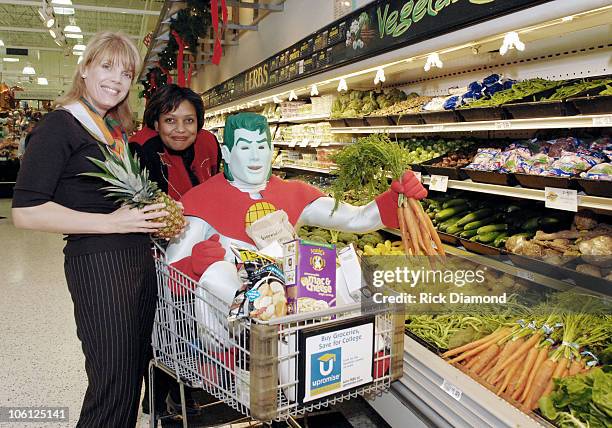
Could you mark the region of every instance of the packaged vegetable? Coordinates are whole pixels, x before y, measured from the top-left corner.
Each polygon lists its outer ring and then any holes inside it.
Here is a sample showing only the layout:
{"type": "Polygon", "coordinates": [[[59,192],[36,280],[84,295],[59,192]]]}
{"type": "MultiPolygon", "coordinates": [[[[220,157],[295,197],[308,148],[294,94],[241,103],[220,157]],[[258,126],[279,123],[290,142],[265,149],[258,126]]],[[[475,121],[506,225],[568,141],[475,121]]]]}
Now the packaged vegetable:
{"type": "Polygon", "coordinates": [[[597,180],[612,181],[612,163],[602,163],[592,167],[589,171],[581,173],[581,177],[586,179],[597,180]]]}
{"type": "Polygon", "coordinates": [[[470,164],[465,168],[483,171],[497,171],[501,165],[500,160],[501,150],[493,148],[479,148],[474,158],[470,164]]]}

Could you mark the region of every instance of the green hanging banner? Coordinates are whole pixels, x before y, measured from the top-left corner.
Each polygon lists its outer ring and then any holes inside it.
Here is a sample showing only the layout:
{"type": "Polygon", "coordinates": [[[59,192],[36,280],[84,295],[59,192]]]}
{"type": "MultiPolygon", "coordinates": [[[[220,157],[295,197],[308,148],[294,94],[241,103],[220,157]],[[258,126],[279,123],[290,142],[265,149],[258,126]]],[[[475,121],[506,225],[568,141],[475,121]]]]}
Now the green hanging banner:
{"type": "Polygon", "coordinates": [[[413,44],[540,4],[551,0],[377,0],[351,13],[303,39],[294,45],[207,91],[203,96],[205,107],[210,108],[243,98],[275,87],[392,50],[413,44]]]}

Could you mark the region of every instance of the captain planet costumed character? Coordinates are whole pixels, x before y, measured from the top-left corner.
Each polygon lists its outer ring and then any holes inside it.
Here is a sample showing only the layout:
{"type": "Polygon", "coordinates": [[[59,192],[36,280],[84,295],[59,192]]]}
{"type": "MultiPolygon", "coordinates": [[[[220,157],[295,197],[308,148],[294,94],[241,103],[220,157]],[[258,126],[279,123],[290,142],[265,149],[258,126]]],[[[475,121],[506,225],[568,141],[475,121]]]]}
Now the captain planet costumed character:
{"type": "Polygon", "coordinates": [[[271,175],[271,167],[273,150],[269,128],[265,117],[252,113],[240,113],[226,119],[222,150],[224,165],[224,174],[218,174],[187,192],[181,200],[188,223],[184,233],[170,243],[166,253],[170,263],[221,299],[230,303],[241,284],[230,246],[234,246],[256,250],[255,244],[245,230],[252,222],[275,211],[282,210],[286,212],[289,222],[296,230],[301,224],[354,233],[365,233],[385,227],[399,228],[397,213],[399,190],[408,198],[421,199],[427,196],[427,191],[411,171],[406,172],[398,183],[365,206],[356,207],[342,202],[334,211],[335,200],[309,184],[296,181],[286,181],[271,175]]]}

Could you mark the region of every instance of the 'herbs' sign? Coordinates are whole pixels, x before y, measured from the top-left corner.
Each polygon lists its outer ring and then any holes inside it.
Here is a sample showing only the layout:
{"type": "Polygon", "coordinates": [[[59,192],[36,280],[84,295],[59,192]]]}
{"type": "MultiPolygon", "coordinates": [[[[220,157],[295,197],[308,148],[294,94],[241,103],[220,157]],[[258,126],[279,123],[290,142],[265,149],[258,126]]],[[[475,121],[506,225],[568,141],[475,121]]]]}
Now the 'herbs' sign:
{"type": "Polygon", "coordinates": [[[334,22],[257,65],[218,85],[205,93],[203,99],[207,108],[223,104],[350,63],[442,35],[551,0],[377,0],[334,22]]]}

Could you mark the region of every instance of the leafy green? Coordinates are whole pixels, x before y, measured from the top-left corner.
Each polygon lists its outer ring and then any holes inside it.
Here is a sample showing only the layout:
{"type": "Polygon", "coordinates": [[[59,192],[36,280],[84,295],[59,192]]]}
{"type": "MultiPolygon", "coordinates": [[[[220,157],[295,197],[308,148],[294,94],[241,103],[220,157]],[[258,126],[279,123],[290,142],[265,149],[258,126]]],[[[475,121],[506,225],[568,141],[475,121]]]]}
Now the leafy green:
{"type": "Polygon", "coordinates": [[[555,387],[550,395],[541,398],[539,402],[540,410],[545,417],[553,421],[560,427],[612,428],[612,371],[610,365],[599,368],[591,369],[589,372],[555,380],[555,387]]]}

